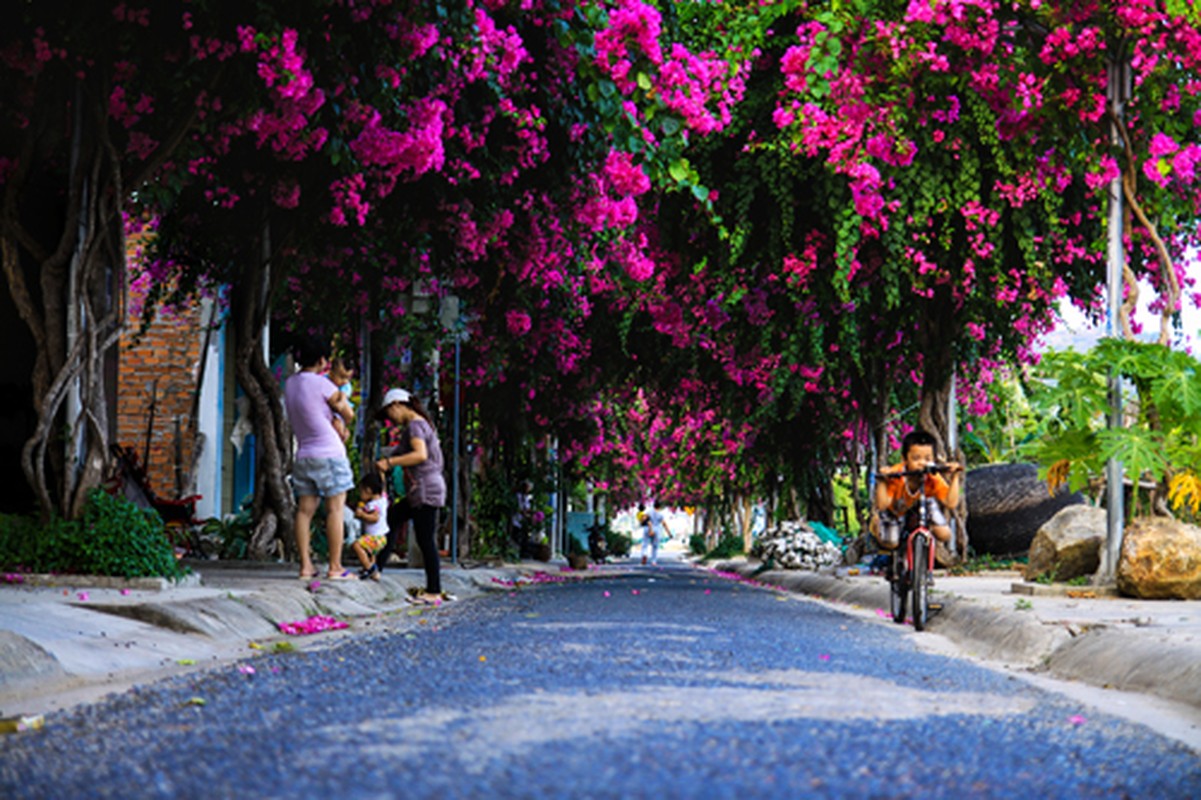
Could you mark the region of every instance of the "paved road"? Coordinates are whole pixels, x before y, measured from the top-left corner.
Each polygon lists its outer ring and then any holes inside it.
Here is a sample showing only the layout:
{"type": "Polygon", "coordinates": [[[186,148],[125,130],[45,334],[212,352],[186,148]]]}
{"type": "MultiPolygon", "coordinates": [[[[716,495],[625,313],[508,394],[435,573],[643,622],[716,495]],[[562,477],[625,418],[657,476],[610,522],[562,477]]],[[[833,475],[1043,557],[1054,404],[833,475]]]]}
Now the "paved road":
{"type": "Polygon", "coordinates": [[[420,625],[354,639],[328,650],[261,656],[241,665],[169,680],[96,705],[49,716],[44,732],[6,737],[0,750],[0,796],[6,797],[669,797],[1119,797],[1192,798],[1201,796],[1201,764],[1193,752],[1149,731],[973,664],[917,650],[898,628],[842,614],[820,604],[681,568],[667,568],[626,577],[526,589],[423,613],[420,625]]]}

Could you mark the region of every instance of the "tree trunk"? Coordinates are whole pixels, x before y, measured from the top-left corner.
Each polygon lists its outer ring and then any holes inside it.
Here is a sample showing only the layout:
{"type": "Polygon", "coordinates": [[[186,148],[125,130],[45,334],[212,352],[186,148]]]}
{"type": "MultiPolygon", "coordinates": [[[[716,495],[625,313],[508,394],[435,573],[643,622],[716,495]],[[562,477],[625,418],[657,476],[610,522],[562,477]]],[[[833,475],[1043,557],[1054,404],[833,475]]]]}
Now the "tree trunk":
{"type": "Polygon", "coordinates": [[[32,335],[37,351],[32,378],[33,400],[39,420],[22,451],[22,469],[45,519],[53,512],[71,519],[81,514],[89,492],[100,484],[109,459],[109,378],[105,368],[107,356],[118,340],[123,323],[125,289],[124,228],[121,213],[124,196],[119,157],[108,140],[105,109],[97,105],[107,94],[76,80],[67,109],[48,109],[28,126],[20,160],[6,183],[0,219],[0,258],[13,302],[32,335]],[[65,175],[39,171],[35,145],[49,135],[43,125],[58,114],[68,118],[70,132],[65,175]],[[62,207],[36,204],[49,188],[66,199],[62,207]],[[40,298],[36,301],[28,283],[36,270],[40,298]]]}
{"type": "Polygon", "coordinates": [[[832,481],[829,473],[817,468],[807,469],[808,475],[805,483],[806,487],[806,512],[805,516],[807,520],[819,522],[828,526],[834,527],[834,503],[832,481]]]}
{"type": "Polygon", "coordinates": [[[738,513],[740,517],[740,530],[744,552],[750,553],[752,545],[752,535],[753,513],[754,504],[752,498],[748,495],[742,494],[736,500],[738,513]]]}
{"type": "MultiPolygon", "coordinates": [[[[953,318],[949,288],[940,285],[928,306],[920,338],[924,358],[918,427],[930,432],[937,440],[936,455],[963,463],[963,452],[948,453],[947,442],[951,440],[950,431],[949,404],[952,394],[952,379],[955,367],[954,353],[949,344],[955,340],[956,328],[953,318]]],[[[936,558],[943,566],[955,564],[967,551],[965,491],[962,491],[958,507],[950,510],[953,534],[955,538],[955,555],[941,544],[936,549],[936,558]]]]}
{"type": "Polygon", "coordinates": [[[285,478],[291,467],[291,431],[285,416],[280,387],[263,355],[263,331],[270,304],[266,262],[259,261],[232,287],[230,312],[235,334],[235,376],[249,400],[251,418],[256,438],[257,455],[253,509],[254,529],[249,548],[251,558],[266,558],[270,553],[276,536],[283,538],[288,554],[295,554],[294,524],[295,502],[285,478]]]}

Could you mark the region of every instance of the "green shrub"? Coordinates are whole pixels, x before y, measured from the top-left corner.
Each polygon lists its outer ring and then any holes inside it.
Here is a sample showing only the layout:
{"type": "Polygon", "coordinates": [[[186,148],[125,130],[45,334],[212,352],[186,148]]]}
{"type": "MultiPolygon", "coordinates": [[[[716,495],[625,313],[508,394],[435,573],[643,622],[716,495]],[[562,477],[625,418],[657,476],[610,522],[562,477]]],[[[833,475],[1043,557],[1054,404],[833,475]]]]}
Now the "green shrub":
{"type": "Polygon", "coordinates": [[[6,515],[0,519],[0,565],[7,569],[21,571],[45,571],[38,566],[51,561],[57,542],[73,535],[73,528],[77,525],[54,517],[47,526],[41,526],[33,516],[6,515]]]}
{"type": "Polygon", "coordinates": [[[186,573],[175,558],[173,549],[165,534],[162,520],[155,511],[141,509],[123,497],[113,497],[98,489],[90,493],[83,518],[75,521],[54,518],[46,526],[29,517],[6,517],[0,520],[0,563],[4,568],[47,573],[92,574],[124,577],[160,577],[179,578],[186,573]]]}
{"type": "Polygon", "coordinates": [[[706,550],[706,540],[704,534],[694,533],[689,537],[689,553],[700,556],[705,554],[706,550]]]}
{"type": "Polygon", "coordinates": [[[201,531],[203,535],[216,537],[219,541],[218,557],[224,560],[246,559],[253,532],[252,499],[249,497],[243,501],[237,514],[226,515],[225,517],[208,519],[204,524],[201,531]]]}
{"type": "Polygon", "coordinates": [[[623,557],[628,555],[632,548],[632,538],[625,534],[610,529],[606,529],[605,535],[607,551],[610,556],[617,557],[623,557]]]}
{"type": "Polygon", "coordinates": [[[703,557],[706,561],[711,560],[724,559],[743,554],[743,541],[741,537],[733,534],[723,534],[719,540],[718,544],[703,557]]]}

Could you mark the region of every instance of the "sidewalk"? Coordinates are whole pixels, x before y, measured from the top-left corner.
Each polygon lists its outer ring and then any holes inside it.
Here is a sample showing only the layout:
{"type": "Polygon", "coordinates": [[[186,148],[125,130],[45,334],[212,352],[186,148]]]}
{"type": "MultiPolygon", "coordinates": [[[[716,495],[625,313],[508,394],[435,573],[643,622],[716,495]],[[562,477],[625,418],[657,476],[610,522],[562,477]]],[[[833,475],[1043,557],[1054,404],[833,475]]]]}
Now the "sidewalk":
{"type": "MultiPolygon", "coordinates": [[[[0,717],[47,713],[171,675],[228,664],[284,645],[300,649],[326,646],[351,633],[415,630],[420,625],[435,623],[440,612],[407,605],[405,590],[425,584],[421,570],[389,569],[380,581],[325,582],[316,587],[295,577],[295,565],[245,562],[196,562],[198,577],[186,583],[89,581],[69,576],[54,577],[50,585],[0,583],[0,717]],[[322,614],[350,621],[350,629],[309,636],[286,636],[277,624],[302,620],[322,614]]],[[[928,630],[955,643],[963,654],[1061,679],[1163,698],[1201,712],[1201,601],[1143,601],[1117,597],[1068,596],[1065,588],[1025,584],[1016,572],[968,576],[937,575],[932,600],[942,606],[931,619],[928,630]]],[[[888,585],[879,576],[785,571],[755,572],[761,565],[741,559],[707,566],[770,586],[831,601],[870,616],[887,617],[888,585]]],[[[622,574],[623,565],[583,573],[562,572],[562,562],[530,563],[493,568],[443,567],[443,588],[461,600],[506,589],[516,580],[551,576],[594,577],[622,574]]]]}

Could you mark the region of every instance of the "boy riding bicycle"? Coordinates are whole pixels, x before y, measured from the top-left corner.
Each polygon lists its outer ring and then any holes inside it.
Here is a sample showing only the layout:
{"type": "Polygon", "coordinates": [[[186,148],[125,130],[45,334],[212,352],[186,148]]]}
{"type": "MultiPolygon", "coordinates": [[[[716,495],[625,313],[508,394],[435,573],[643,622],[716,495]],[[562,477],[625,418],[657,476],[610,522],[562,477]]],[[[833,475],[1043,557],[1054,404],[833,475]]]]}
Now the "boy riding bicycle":
{"type": "Polygon", "coordinates": [[[943,508],[955,508],[959,503],[961,465],[952,461],[939,466],[949,474],[949,481],[937,473],[918,474],[936,464],[934,451],[936,438],[925,430],[915,429],[903,438],[901,448],[902,462],[880,470],[882,474],[895,473],[914,473],[881,479],[876,486],[875,499],[876,517],[873,521],[872,531],[882,550],[893,551],[898,547],[906,530],[906,518],[923,496],[923,487],[930,531],[937,540],[943,542],[949,542],[952,534],[943,508]]]}

